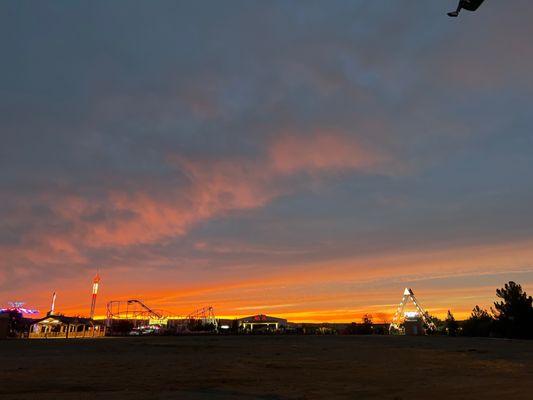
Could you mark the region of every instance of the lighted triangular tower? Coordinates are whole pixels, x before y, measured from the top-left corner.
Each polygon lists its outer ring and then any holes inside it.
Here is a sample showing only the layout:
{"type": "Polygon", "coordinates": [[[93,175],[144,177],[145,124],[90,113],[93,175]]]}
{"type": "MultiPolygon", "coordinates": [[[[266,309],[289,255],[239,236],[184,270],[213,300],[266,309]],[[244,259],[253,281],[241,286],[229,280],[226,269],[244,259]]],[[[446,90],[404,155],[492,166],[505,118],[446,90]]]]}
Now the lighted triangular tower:
{"type": "Polygon", "coordinates": [[[100,279],[98,272],[97,272],[93,280],[92,298],[91,303],[90,316],[91,320],[94,317],[96,302],[98,291],[100,279]]]}
{"type": "Polygon", "coordinates": [[[428,314],[422,307],[415,297],[413,292],[411,288],[406,288],[404,291],[403,297],[395,313],[389,328],[390,333],[395,330],[400,332],[401,330],[400,324],[403,317],[403,312],[405,307],[407,303],[411,300],[415,306],[418,312],[419,317],[420,317],[429,330],[436,330],[436,326],[429,318],[428,314]]]}

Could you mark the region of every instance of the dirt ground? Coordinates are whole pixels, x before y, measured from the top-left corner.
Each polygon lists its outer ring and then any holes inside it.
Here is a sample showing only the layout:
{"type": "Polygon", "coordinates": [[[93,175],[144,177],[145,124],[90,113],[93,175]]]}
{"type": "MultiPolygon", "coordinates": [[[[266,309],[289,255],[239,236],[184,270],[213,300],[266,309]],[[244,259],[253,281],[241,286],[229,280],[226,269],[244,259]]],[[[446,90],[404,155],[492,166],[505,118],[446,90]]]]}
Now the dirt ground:
{"type": "Polygon", "coordinates": [[[211,399],[216,400],[239,399],[455,399],[533,399],[533,341],[432,337],[340,336],[193,336],[183,337],[107,338],[91,340],[0,340],[0,399],[211,399]]]}

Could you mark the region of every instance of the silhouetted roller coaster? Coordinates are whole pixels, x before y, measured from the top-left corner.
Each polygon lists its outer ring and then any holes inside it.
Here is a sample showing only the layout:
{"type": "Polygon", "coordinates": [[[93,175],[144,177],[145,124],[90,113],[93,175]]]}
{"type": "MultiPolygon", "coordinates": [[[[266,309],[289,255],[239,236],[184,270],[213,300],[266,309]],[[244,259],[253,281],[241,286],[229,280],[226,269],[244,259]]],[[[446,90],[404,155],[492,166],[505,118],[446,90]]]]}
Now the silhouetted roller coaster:
{"type": "Polygon", "coordinates": [[[111,301],[107,303],[107,320],[120,319],[136,320],[137,319],[163,319],[169,316],[164,311],[151,308],[142,301],[137,299],[131,299],[129,300],[111,301]]]}

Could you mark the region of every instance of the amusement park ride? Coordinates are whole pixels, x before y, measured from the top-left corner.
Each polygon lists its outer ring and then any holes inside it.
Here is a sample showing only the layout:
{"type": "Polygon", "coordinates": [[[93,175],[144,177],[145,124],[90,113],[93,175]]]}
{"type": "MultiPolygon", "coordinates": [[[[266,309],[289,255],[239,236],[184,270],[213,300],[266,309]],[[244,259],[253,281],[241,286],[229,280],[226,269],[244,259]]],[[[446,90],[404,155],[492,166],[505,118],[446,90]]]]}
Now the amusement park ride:
{"type": "Polygon", "coordinates": [[[90,317],[92,319],[93,319],[95,311],[96,303],[100,279],[99,275],[97,270],[97,272],[93,280],[93,285],[91,302],[90,317]]]}
{"type": "Polygon", "coordinates": [[[0,313],[3,313],[16,312],[23,315],[32,315],[39,314],[39,310],[31,309],[23,307],[25,303],[23,302],[10,302],[8,303],[9,307],[5,308],[0,308],[0,313]]]}
{"type": "MultiPolygon", "coordinates": [[[[113,321],[122,320],[128,320],[134,322],[134,326],[143,325],[148,321],[148,326],[166,326],[169,319],[171,319],[170,314],[162,310],[157,310],[150,307],[143,301],[136,299],[112,301],[107,303],[107,313],[106,318],[108,327],[113,325],[113,321]]],[[[196,323],[203,325],[212,325],[217,326],[217,320],[212,306],[208,306],[196,310],[184,318],[172,317],[172,319],[180,320],[184,328],[187,324],[196,323]]]]}
{"type": "Polygon", "coordinates": [[[107,315],[106,315],[108,324],[110,324],[112,320],[139,320],[160,321],[168,319],[161,310],[155,310],[146,305],[143,301],[136,299],[129,299],[131,300],[119,301],[111,301],[107,303],[107,315]]]}
{"type": "Polygon", "coordinates": [[[394,315],[391,323],[389,327],[389,332],[404,332],[402,325],[406,318],[420,318],[427,328],[427,329],[431,331],[435,331],[436,327],[434,323],[430,320],[429,315],[422,307],[416,298],[411,288],[406,288],[404,291],[403,297],[394,315]],[[405,306],[410,300],[416,307],[417,312],[408,312],[404,313],[405,306]]]}
{"type": "Polygon", "coordinates": [[[204,324],[211,324],[216,325],[217,321],[215,316],[213,306],[209,306],[197,310],[187,316],[185,320],[192,321],[200,321],[204,324]]]}

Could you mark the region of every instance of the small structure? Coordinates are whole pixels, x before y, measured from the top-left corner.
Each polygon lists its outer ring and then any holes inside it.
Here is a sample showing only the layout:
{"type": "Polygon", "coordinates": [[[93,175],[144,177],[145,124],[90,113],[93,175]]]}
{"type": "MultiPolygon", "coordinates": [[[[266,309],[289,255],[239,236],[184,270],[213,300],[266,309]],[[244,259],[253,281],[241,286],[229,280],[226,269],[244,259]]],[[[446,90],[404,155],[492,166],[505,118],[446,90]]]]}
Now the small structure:
{"type": "Polygon", "coordinates": [[[275,331],[286,328],[288,324],[286,319],[283,319],[260,314],[261,315],[256,315],[238,319],[236,320],[238,325],[239,329],[246,332],[261,331],[275,331]]]}
{"type": "Polygon", "coordinates": [[[35,322],[31,327],[29,335],[29,339],[48,338],[62,338],[66,339],[73,338],[93,338],[105,336],[105,326],[96,322],[89,318],[73,317],[69,317],[61,315],[50,315],[35,322]]]}
{"type": "Polygon", "coordinates": [[[412,336],[424,335],[425,331],[423,321],[418,312],[404,312],[404,318],[403,327],[405,335],[412,336]]]}
{"type": "Polygon", "coordinates": [[[31,309],[24,307],[24,302],[11,302],[7,308],[0,308],[0,338],[4,337],[21,338],[27,337],[30,326],[35,320],[35,319],[25,317],[28,315],[32,316],[40,312],[37,310],[31,309]]]}

